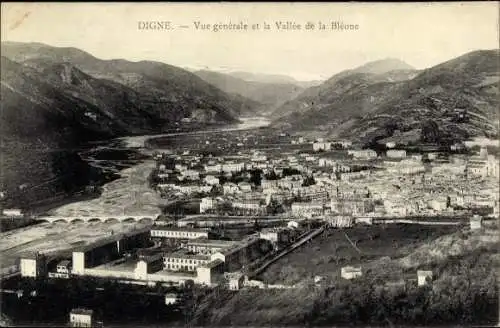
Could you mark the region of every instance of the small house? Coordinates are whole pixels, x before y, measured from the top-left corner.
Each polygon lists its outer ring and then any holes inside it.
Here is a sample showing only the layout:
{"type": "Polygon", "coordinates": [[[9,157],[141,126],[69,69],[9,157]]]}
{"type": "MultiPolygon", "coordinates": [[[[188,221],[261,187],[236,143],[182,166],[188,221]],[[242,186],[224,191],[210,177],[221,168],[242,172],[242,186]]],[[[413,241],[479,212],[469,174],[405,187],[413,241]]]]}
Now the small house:
{"type": "Polygon", "coordinates": [[[93,318],[93,312],[94,311],[86,309],[78,308],[77,309],[73,309],[70,313],[70,326],[73,327],[92,327],[94,323],[93,318]]]}
{"type": "Polygon", "coordinates": [[[170,305],[174,304],[178,302],[178,295],[174,293],[167,293],[165,296],[165,305],[170,305]]]}
{"type": "Polygon", "coordinates": [[[427,281],[432,281],[433,276],[433,272],[431,271],[418,270],[417,273],[418,286],[422,286],[427,284],[429,282],[427,281]]]}
{"type": "Polygon", "coordinates": [[[478,215],[474,215],[474,216],[470,218],[470,229],[473,230],[481,229],[482,225],[482,217],[478,215]]]}
{"type": "Polygon", "coordinates": [[[362,272],[361,267],[346,266],[341,268],[341,277],[348,280],[354,279],[358,277],[362,276],[362,272]]]}

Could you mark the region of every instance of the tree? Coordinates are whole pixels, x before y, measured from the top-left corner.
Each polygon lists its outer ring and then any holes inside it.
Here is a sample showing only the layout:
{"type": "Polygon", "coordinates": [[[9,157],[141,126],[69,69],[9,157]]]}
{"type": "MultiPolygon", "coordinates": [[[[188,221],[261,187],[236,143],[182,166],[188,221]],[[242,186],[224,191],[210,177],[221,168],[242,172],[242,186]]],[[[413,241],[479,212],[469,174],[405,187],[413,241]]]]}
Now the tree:
{"type": "Polygon", "coordinates": [[[427,143],[438,143],[440,139],[440,132],[438,124],[432,120],[427,120],[422,123],[421,137],[421,141],[427,143]]]}
{"type": "Polygon", "coordinates": [[[313,185],[317,184],[316,183],[315,180],[313,176],[307,176],[304,180],[302,184],[303,187],[307,187],[313,185]]]}
{"type": "Polygon", "coordinates": [[[277,201],[278,200],[272,199],[271,200],[267,209],[269,214],[274,215],[281,213],[285,212],[284,211],[282,204],[277,201]]]}

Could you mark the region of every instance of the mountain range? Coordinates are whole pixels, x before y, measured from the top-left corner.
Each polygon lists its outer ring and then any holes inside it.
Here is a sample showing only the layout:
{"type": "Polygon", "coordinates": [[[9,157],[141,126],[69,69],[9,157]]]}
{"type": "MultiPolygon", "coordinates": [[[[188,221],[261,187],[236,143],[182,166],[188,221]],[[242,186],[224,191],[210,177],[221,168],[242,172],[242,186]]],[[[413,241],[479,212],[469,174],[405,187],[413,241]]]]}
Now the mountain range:
{"type": "MultiPolygon", "coordinates": [[[[39,43],[1,42],[1,153],[1,190],[12,190],[24,185],[39,185],[64,176],[71,182],[87,175],[89,170],[73,150],[90,141],[128,135],[156,133],[181,127],[188,121],[192,128],[200,128],[207,124],[227,124],[237,122],[239,117],[267,114],[273,119],[271,127],[290,132],[314,132],[333,137],[346,138],[366,144],[390,139],[402,143],[447,143],[460,141],[476,136],[498,136],[499,74],[500,50],[482,50],[471,52],[430,68],[418,70],[398,59],[389,58],[367,63],[359,67],[343,71],[324,81],[301,82],[287,76],[241,72],[223,73],[205,70],[192,72],[159,62],[145,61],[134,62],[121,59],[103,60],[77,48],[54,47],[39,43]]],[[[62,181],[56,189],[65,187],[62,181]]]]}
{"type": "Polygon", "coordinates": [[[239,116],[254,114],[260,104],[237,95],[230,95],[203,80],[197,76],[180,68],[157,62],[148,61],[132,62],[120,59],[114,60],[101,60],[77,48],[60,48],[38,43],[1,42],[1,120],[2,158],[0,164],[2,168],[1,190],[12,190],[21,185],[33,185],[58,177],[59,173],[54,171],[52,150],[77,148],[87,141],[134,134],[158,133],[181,126],[187,118],[196,125],[237,123],[239,116]],[[30,177],[24,172],[31,172],[30,177]]]}
{"type": "Polygon", "coordinates": [[[367,142],[389,138],[396,138],[398,142],[458,142],[476,136],[496,136],[498,132],[498,114],[499,50],[481,50],[469,53],[430,68],[419,71],[399,60],[391,59],[369,63],[358,68],[341,72],[333,76],[319,86],[306,89],[294,99],[287,102],[275,110],[272,115],[274,119],[273,126],[277,128],[292,131],[322,131],[326,135],[341,137],[367,142]],[[436,131],[434,140],[430,140],[421,134],[423,130],[427,131],[429,126],[436,131]]]}
{"type": "Polygon", "coordinates": [[[274,81],[265,77],[261,80],[255,79],[259,77],[248,73],[227,74],[206,70],[201,70],[194,73],[205,81],[230,94],[235,94],[245,98],[250,99],[262,105],[260,112],[271,112],[278,107],[287,101],[293,99],[305,89],[294,80],[278,79],[274,81]]]}

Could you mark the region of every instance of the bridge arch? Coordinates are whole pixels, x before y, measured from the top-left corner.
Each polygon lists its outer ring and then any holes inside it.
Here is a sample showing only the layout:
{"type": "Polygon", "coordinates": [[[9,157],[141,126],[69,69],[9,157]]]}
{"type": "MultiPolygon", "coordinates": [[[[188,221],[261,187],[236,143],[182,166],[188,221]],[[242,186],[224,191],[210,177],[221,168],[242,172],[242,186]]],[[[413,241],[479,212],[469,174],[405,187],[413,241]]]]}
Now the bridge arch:
{"type": "Polygon", "coordinates": [[[84,219],[80,218],[74,218],[70,220],[71,225],[72,224],[77,223],[81,223],[85,222],[84,219]]]}
{"type": "Polygon", "coordinates": [[[113,217],[108,217],[110,218],[107,218],[103,221],[106,223],[118,223],[119,221],[118,219],[113,217]]]}
{"type": "Polygon", "coordinates": [[[91,218],[87,220],[87,222],[92,223],[101,222],[101,219],[97,217],[93,218],[91,218]]]}
{"type": "Polygon", "coordinates": [[[140,218],[138,221],[138,222],[143,223],[153,223],[154,219],[150,217],[142,217],[144,218],[140,218]]]}
{"type": "Polygon", "coordinates": [[[62,223],[68,223],[68,220],[64,218],[58,218],[60,219],[56,219],[51,222],[59,224],[62,223]]]}
{"type": "Polygon", "coordinates": [[[136,218],[134,217],[128,217],[124,219],[123,218],[123,222],[135,222],[136,220],[136,218]]]}

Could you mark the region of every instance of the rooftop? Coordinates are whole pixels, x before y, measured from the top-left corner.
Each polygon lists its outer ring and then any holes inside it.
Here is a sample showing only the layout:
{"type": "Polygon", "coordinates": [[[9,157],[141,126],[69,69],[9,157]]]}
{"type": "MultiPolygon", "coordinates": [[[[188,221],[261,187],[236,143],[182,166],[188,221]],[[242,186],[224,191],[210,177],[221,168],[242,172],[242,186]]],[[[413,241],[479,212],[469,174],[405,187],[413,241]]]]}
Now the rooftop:
{"type": "Polygon", "coordinates": [[[187,228],[168,226],[152,226],[154,227],[150,229],[153,230],[170,231],[174,231],[193,232],[208,232],[208,230],[206,229],[187,228]]]}
{"type": "Polygon", "coordinates": [[[226,247],[235,244],[235,241],[213,239],[199,238],[201,239],[192,240],[188,241],[187,244],[188,245],[209,246],[217,246],[226,247]]]}
{"type": "Polygon", "coordinates": [[[93,310],[80,308],[76,308],[71,311],[71,314],[89,315],[91,316],[93,314],[93,310]]]}
{"type": "Polygon", "coordinates": [[[218,259],[211,261],[200,266],[201,267],[208,268],[212,268],[224,263],[222,260],[218,259]]]}
{"type": "Polygon", "coordinates": [[[142,228],[125,233],[118,233],[104,238],[92,243],[85,245],[82,246],[75,249],[74,252],[86,252],[102,246],[110,244],[116,242],[125,238],[148,232],[150,229],[150,227],[146,227],[142,228]]]}
{"type": "Polygon", "coordinates": [[[59,261],[58,266],[67,266],[72,262],[69,260],[64,260],[60,262],[59,261]]]}
{"type": "Polygon", "coordinates": [[[192,259],[205,260],[209,260],[210,258],[210,256],[195,254],[192,253],[184,249],[181,249],[174,252],[167,254],[165,254],[165,257],[170,258],[181,258],[186,259],[184,258],[192,259]]]}
{"type": "Polygon", "coordinates": [[[145,254],[139,255],[139,260],[141,260],[147,263],[149,263],[154,262],[163,258],[163,253],[158,253],[154,254],[145,254]]]}

